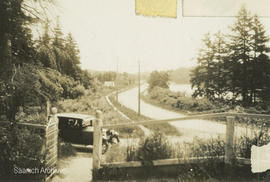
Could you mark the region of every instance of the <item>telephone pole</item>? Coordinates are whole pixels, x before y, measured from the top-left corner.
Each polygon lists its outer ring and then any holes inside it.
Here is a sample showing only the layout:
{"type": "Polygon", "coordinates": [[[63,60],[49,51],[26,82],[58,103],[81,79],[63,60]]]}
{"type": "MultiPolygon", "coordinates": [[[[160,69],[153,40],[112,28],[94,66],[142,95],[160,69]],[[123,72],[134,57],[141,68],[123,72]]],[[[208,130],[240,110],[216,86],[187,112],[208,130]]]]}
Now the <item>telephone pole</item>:
{"type": "Polygon", "coordinates": [[[119,82],[118,79],[118,70],[119,72],[118,67],[118,57],[117,59],[117,65],[116,78],[115,87],[116,85],[116,99],[118,103],[118,100],[119,90],[118,85],[119,87],[118,82],[119,82]]]}
{"type": "Polygon", "coordinates": [[[140,91],[141,93],[140,89],[141,91],[140,86],[140,60],[138,63],[138,115],[140,115],[141,114],[140,109],[140,93],[141,95],[140,91]]]}

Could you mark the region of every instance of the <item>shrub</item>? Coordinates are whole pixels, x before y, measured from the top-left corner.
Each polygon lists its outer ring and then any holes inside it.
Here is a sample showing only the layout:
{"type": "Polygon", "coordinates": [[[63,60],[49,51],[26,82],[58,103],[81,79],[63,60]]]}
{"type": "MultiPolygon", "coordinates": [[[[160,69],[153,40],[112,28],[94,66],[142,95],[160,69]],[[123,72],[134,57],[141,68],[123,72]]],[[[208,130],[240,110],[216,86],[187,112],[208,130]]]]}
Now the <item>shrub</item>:
{"type": "Polygon", "coordinates": [[[76,153],[76,151],[74,147],[69,143],[64,143],[66,142],[62,143],[59,139],[58,144],[58,154],[59,158],[65,158],[70,156],[74,156],[76,153]]]}
{"type": "Polygon", "coordinates": [[[160,159],[165,159],[170,158],[173,152],[170,144],[165,134],[161,133],[155,133],[140,142],[138,150],[138,159],[142,161],[148,161],[160,159]]]}
{"type": "Polygon", "coordinates": [[[71,89],[70,95],[70,99],[71,98],[73,99],[78,98],[84,95],[85,93],[85,88],[81,85],[76,85],[75,87],[71,89]]]}
{"type": "Polygon", "coordinates": [[[44,167],[45,152],[43,146],[44,140],[40,134],[33,130],[28,129],[24,128],[19,128],[15,125],[14,127],[10,125],[6,127],[0,127],[0,176],[14,176],[13,171],[14,167],[27,168],[39,168],[44,167]]]}
{"type": "Polygon", "coordinates": [[[217,156],[221,156],[225,155],[225,141],[220,138],[213,138],[206,140],[205,140],[195,137],[193,143],[193,145],[190,145],[191,147],[190,151],[191,149],[190,157],[200,157],[209,156],[213,157],[217,156]]]}
{"type": "Polygon", "coordinates": [[[175,92],[171,91],[168,89],[157,87],[155,87],[149,91],[147,97],[146,95],[146,100],[150,101],[152,103],[156,104],[161,105],[167,108],[169,107],[173,109],[179,109],[185,111],[200,111],[211,110],[217,107],[222,107],[222,104],[221,106],[216,104],[214,104],[207,99],[205,98],[194,98],[185,96],[185,93],[179,92],[175,92]]]}
{"type": "Polygon", "coordinates": [[[260,128],[262,129],[257,132],[254,132],[254,135],[251,137],[246,136],[242,136],[234,142],[236,143],[235,147],[236,154],[237,156],[245,158],[250,158],[251,156],[251,149],[252,145],[261,146],[268,144],[270,141],[270,135],[267,129],[265,128],[260,128]]]}

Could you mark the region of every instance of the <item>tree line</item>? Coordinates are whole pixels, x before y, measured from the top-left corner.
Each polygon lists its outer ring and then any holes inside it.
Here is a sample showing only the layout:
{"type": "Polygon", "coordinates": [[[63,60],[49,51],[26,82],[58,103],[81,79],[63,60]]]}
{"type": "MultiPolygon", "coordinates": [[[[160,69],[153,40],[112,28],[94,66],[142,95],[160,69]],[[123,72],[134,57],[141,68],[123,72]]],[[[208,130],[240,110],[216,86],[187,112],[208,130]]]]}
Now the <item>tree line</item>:
{"type": "Polygon", "coordinates": [[[197,59],[198,66],[193,69],[191,73],[191,79],[192,87],[195,88],[194,97],[200,97],[204,96],[210,100],[218,100],[228,102],[234,104],[238,103],[244,106],[250,106],[259,103],[266,103],[270,101],[270,62],[268,54],[270,50],[268,46],[269,42],[269,38],[266,34],[265,28],[256,15],[252,16],[243,6],[239,12],[235,22],[230,28],[230,33],[226,35],[220,31],[213,35],[207,34],[203,37],[203,48],[200,49],[197,59]]]}
{"type": "Polygon", "coordinates": [[[20,107],[25,108],[34,105],[43,105],[48,100],[55,101],[61,98],[75,98],[83,94],[85,88],[94,90],[95,88],[92,75],[87,71],[82,70],[80,67],[79,49],[71,34],[64,35],[58,20],[55,27],[52,27],[47,17],[46,13],[42,13],[37,7],[41,5],[43,9],[42,3],[52,4],[53,0],[22,1],[24,0],[1,0],[0,3],[0,90],[0,116],[5,115],[9,121],[15,121],[15,116],[20,107]],[[44,31],[40,37],[36,39],[33,38],[32,28],[39,22],[44,27],[44,31]]]}

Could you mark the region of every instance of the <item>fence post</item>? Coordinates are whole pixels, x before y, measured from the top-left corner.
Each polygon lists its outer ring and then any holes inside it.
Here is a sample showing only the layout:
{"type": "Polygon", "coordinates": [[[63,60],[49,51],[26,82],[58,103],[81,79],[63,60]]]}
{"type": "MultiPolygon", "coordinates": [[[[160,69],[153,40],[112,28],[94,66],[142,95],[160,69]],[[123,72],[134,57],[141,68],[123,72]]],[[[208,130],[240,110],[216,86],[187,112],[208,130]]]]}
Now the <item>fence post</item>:
{"type": "Polygon", "coordinates": [[[52,107],[51,110],[52,116],[55,122],[58,122],[57,113],[58,112],[56,107],[52,107]]]}
{"type": "Polygon", "coordinates": [[[225,163],[227,164],[231,164],[234,157],[233,145],[234,135],[234,125],[235,117],[233,116],[227,116],[226,119],[227,120],[226,125],[226,136],[225,153],[225,163]]]}
{"type": "MultiPolygon", "coordinates": [[[[58,144],[58,124],[57,109],[56,107],[52,107],[51,110],[52,116],[48,120],[46,129],[45,138],[45,149],[49,151],[48,152],[46,155],[45,162],[46,168],[56,168],[58,157],[58,151],[59,153],[58,144]]],[[[50,180],[55,173],[57,171],[52,171],[49,175],[47,174],[44,181],[46,182],[50,180]]],[[[48,107],[48,104],[47,107],[47,111],[50,111],[48,107]]]]}
{"type": "Polygon", "coordinates": [[[102,119],[102,112],[99,110],[97,110],[96,113],[96,120],[95,120],[93,125],[94,127],[93,144],[93,175],[95,175],[95,173],[100,167],[101,160],[102,156],[102,128],[103,124],[102,119]]]}
{"type": "Polygon", "coordinates": [[[46,111],[47,123],[47,125],[49,121],[49,117],[51,113],[50,111],[51,109],[51,105],[49,100],[46,100],[46,111]]]}

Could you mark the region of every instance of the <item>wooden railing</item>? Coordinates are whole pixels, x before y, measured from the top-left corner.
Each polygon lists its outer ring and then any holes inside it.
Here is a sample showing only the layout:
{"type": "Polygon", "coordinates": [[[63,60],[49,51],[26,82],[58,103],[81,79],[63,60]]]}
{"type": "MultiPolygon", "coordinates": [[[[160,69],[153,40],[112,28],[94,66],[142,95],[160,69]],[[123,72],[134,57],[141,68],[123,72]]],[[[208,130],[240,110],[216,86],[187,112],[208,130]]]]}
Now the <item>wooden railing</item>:
{"type": "MultiPolygon", "coordinates": [[[[128,127],[137,125],[141,125],[158,124],[176,121],[180,121],[196,119],[203,119],[221,117],[226,117],[226,125],[225,148],[225,156],[221,156],[226,164],[231,164],[234,158],[233,144],[234,140],[234,136],[235,116],[253,117],[268,118],[270,119],[270,115],[262,114],[251,114],[245,113],[227,112],[221,113],[205,114],[193,115],[189,115],[185,117],[167,119],[155,120],[150,120],[135,122],[124,123],[109,125],[104,125],[103,127],[102,115],[101,111],[97,111],[96,115],[96,119],[94,123],[94,137],[93,160],[93,171],[98,170],[105,165],[101,165],[101,161],[102,155],[101,151],[102,145],[102,128],[111,128],[128,127]]],[[[246,164],[250,164],[250,159],[245,159],[239,158],[239,160],[246,164]]],[[[134,162],[129,162],[131,166],[137,166],[141,163],[133,161],[134,162]]],[[[126,164],[116,163],[109,165],[122,166],[120,165],[129,166],[126,164]]],[[[169,159],[164,161],[172,160],[179,162],[179,159],[169,159]]],[[[196,161],[198,159],[192,159],[192,161],[196,161]]],[[[182,159],[185,160],[187,159],[182,159]]]]}
{"type": "MultiPolygon", "coordinates": [[[[52,109],[52,114],[49,118],[45,125],[41,124],[25,123],[20,122],[16,123],[19,129],[20,128],[26,128],[30,130],[33,130],[43,138],[43,143],[41,151],[45,156],[44,167],[49,171],[53,172],[44,176],[44,181],[48,181],[51,176],[56,172],[57,163],[58,155],[58,120],[56,115],[57,113],[56,107],[52,109]],[[51,169],[56,169],[54,170],[51,169]]],[[[11,123],[7,121],[0,121],[0,126],[5,127],[7,126],[11,123]]],[[[24,159],[33,160],[39,160],[41,159],[30,158],[26,158],[24,159]]],[[[31,146],[31,144],[28,145],[31,146]]]]}

